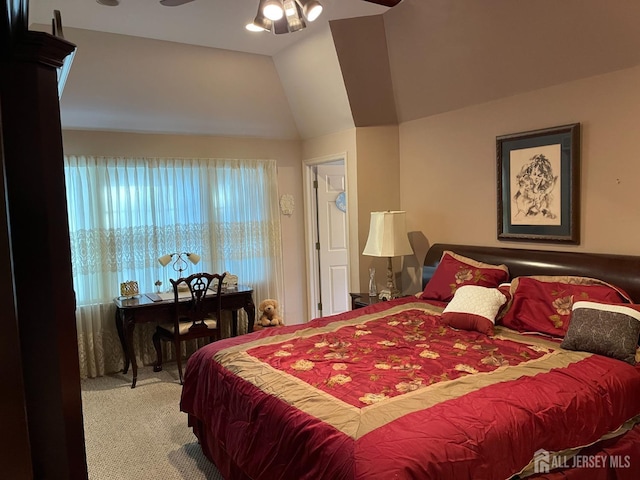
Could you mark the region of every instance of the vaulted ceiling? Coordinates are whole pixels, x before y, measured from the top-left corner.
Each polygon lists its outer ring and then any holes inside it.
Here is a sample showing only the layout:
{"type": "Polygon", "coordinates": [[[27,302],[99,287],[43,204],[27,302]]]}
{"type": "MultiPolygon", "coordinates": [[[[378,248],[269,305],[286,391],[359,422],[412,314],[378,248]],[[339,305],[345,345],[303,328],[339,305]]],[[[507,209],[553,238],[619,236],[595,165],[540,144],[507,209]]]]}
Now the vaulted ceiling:
{"type": "Polygon", "coordinates": [[[358,126],[399,123],[640,64],[640,2],[628,0],[482,0],[405,0],[391,10],[357,0],[324,0],[327,17],[303,31],[284,35],[244,32],[244,26],[255,14],[257,0],[198,0],[180,7],[158,7],[156,0],[122,0],[117,8],[102,7],[91,0],[42,0],[31,4],[33,29],[47,29],[53,7],[62,11],[65,36],[79,47],[61,103],[63,127],[190,134],[241,135],[274,138],[310,138],[358,126]],[[251,44],[252,48],[231,45],[232,34],[220,37],[213,20],[225,17],[225,28],[251,44]],[[207,22],[188,8],[207,9],[215,4],[207,22]],[[342,14],[330,13],[335,6],[353,10],[342,14]]]}

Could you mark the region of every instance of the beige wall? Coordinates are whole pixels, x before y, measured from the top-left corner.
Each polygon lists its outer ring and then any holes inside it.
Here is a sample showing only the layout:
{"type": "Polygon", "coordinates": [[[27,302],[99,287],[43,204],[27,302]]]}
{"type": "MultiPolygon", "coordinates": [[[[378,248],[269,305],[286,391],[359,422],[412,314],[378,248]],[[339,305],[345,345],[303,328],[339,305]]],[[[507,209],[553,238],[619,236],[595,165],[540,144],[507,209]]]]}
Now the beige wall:
{"type": "MultiPolygon", "coordinates": [[[[386,281],[386,260],[362,256],[369,229],[370,212],[375,211],[400,208],[399,155],[399,146],[398,126],[363,127],[303,141],[303,157],[306,163],[332,157],[341,153],[346,154],[347,176],[347,212],[349,225],[350,291],[359,292],[368,289],[368,270],[371,265],[376,268],[379,287],[383,286],[386,281]]],[[[394,263],[396,271],[400,271],[400,263],[394,263]]]]}
{"type": "MultiPolygon", "coordinates": [[[[398,125],[376,127],[365,127],[357,129],[357,147],[358,157],[357,172],[358,194],[358,253],[363,252],[368,236],[371,211],[400,210],[399,143],[398,125]]],[[[360,256],[360,262],[359,275],[361,291],[368,291],[368,269],[373,266],[376,270],[376,277],[379,291],[386,285],[387,259],[364,256],[360,256]]],[[[400,272],[400,259],[393,259],[394,272],[400,272]]],[[[397,286],[400,290],[402,286],[396,279],[397,286]]]]}
{"type": "Polygon", "coordinates": [[[361,256],[368,231],[370,211],[399,208],[407,211],[407,225],[415,255],[394,261],[394,270],[403,272],[399,282],[406,294],[420,289],[420,265],[430,243],[442,242],[632,254],[640,254],[640,207],[635,194],[640,173],[640,148],[637,141],[636,126],[640,113],[640,66],[547,88],[393,126],[357,128],[298,142],[244,138],[114,133],[64,130],[65,152],[71,154],[175,156],[278,159],[279,192],[294,194],[296,209],[291,217],[282,217],[285,278],[284,307],[288,324],[308,320],[305,240],[304,235],[303,162],[341,155],[346,156],[350,247],[351,291],[359,291],[367,288],[367,270],[371,264],[376,267],[379,286],[384,282],[385,261],[361,256]],[[497,213],[495,137],[500,135],[567,124],[579,121],[582,125],[581,244],[576,246],[497,241],[497,213]]]}
{"type": "MultiPolygon", "coordinates": [[[[301,147],[298,141],[273,140],[230,137],[142,134],[70,130],[64,130],[63,137],[65,154],[78,154],[116,156],[147,156],[170,157],[275,159],[278,165],[278,181],[279,195],[292,193],[296,206],[291,216],[281,216],[283,250],[286,254],[284,260],[285,289],[283,302],[283,315],[287,324],[301,323],[307,320],[304,255],[303,205],[301,178],[301,147]]],[[[255,298],[256,303],[262,300],[255,298]]]]}
{"type": "MultiPolygon", "coordinates": [[[[407,211],[408,228],[420,244],[415,253],[418,259],[423,259],[428,245],[438,242],[628,254],[640,255],[640,205],[637,194],[640,177],[640,144],[638,140],[638,121],[640,114],[640,66],[510,97],[484,104],[404,123],[400,127],[400,164],[401,208],[407,211]],[[580,121],[582,127],[581,184],[581,244],[576,246],[497,241],[496,136],[568,124],[580,121]]],[[[420,288],[419,277],[413,277],[413,290],[420,288]]]]}
{"type": "MultiPolygon", "coordinates": [[[[358,245],[358,212],[357,207],[358,199],[356,139],[356,129],[352,128],[341,132],[308,139],[302,142],[302,157],[306,166],[334,159],[342,155],[345,159],[346,181],[347,210],[349,245],[350,287],[351,291],[355,291],[359,288],[358,271],[359,266],[358,245]]],[[[306,269],[307,281],[311,269],[306,269]]],[[[306,244],[310,245],[311,240],[307,237],[306,244]]]]}

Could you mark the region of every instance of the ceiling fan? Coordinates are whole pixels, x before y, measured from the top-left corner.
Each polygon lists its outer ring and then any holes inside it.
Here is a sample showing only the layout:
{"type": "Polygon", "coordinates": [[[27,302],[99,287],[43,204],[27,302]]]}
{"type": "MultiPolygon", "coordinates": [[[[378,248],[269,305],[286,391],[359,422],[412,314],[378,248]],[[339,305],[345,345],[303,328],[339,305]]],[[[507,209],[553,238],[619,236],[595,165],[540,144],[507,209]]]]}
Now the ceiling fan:
{"type": "MultiPolygon", "coordinates": [[[[306,28],[306,22],[313,22],[321,13],[323,8],[319,0],[259,0],[258,7],[258,13],[253,21],[244,27],[251,32],[269,32],[280,34],[295,32],[306,28]]],[[[398,4],[403,0],[361,0],[369,3],[373,3],[391,8],[398,4]]],[[[160,5],[171,7],[187,4],[195,0],[159,0],[160,5]]],[[[95,0],[99,4],[107,6],[118,6],[121,0],[95,0]]]]}
{"type": "MultiPolygon", "coordinates": [[[[400,3],[403,0],[361,0],[369,3],[373,3],[389,7],[392,7],[400,3]]],[[[195,1],[193,0],[160,0],[160,4],[167,6],[178,6],[195,1]]],[[[120,0],[95,0],[100,4],[107,6],[116,6],[120,4],[120,0]]]]}

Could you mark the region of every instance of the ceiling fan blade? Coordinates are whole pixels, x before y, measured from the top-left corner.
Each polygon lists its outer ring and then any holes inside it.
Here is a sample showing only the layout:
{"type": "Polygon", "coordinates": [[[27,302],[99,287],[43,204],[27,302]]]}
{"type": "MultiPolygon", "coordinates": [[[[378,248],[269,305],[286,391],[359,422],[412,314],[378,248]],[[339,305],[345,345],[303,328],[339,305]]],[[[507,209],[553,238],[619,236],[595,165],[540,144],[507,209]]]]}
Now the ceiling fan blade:
{"type": "Polygon", "coordinates": [[[160,3],[164,6],[179,6],[188,3],[192,2],[194,0],[160,0],[160,3]]]}
{"type": "Polygon", "coordinates": [[[403,0],[362,0],[371,3],[376,3],[374,4],[382,5],[388,7],[393,7],[400,3],[403,0]]]}

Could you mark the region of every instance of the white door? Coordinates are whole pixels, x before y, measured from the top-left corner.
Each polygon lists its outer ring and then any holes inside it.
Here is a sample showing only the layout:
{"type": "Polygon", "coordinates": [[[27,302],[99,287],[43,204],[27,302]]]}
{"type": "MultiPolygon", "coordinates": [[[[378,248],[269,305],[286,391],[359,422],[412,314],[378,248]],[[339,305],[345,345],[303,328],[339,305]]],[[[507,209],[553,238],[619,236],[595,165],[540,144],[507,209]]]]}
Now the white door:
{"type": "Polygon", "coordinates": [[[317,188],[316,192],[317,204],[317,220],[319,251],[319,271],[320,297],[319,302],[322,306],[320,316],[327,316],[346,311],[350,308],[348,287],[349,283],[348,260],[347,217],[345,212],[338,207],[336,201],[341,193],[345,192],[345,171],[344,162],[316,165],[317,188]]]}

